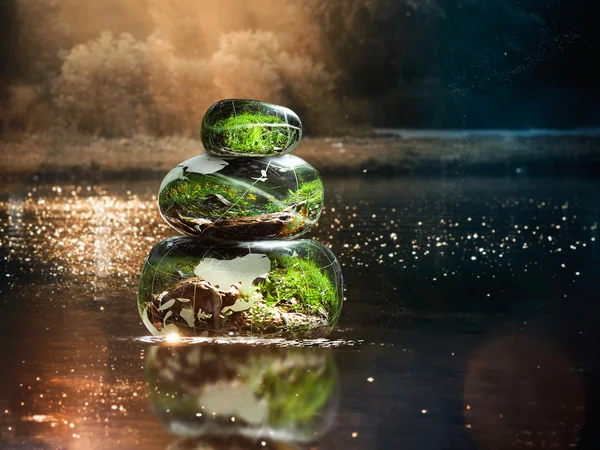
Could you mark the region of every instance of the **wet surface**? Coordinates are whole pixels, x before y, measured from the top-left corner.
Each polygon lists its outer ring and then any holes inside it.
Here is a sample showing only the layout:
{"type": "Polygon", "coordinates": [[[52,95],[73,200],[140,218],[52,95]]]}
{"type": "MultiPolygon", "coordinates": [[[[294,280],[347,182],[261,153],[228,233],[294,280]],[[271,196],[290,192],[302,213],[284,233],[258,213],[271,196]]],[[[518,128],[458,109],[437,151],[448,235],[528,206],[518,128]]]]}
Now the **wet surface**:
{"type": "MultiPolygon", "coordinates": [[[[157,404],[152,394],[153,381],[145,368],[156,343],[143,337],[147,334],[136,309],[137,277],[150,247],[173,232],[160,218],[155,198],[160,179],[87,185],[5,184],[0,193],[0,449],[344,448],[344,449],[435,449],[598,448],[598,433],[592,423],[597,412],[600,308],[598,301],[600,183],[592,178],[325,178],[327,204],[319,224],[310,236],[330,246],[345,270],[346,299],[338,332],[331,336],[331,342],[241,344],[243,357],[232,356],[233,372],[244,373],[258,348],[278,346],[277,357],[265,356],[263,366],[295,368],[277,378],[289,389],[298,391],[283,403],[290,406],[271,410],[270,432],[246,416],[252,432],[237,438],[229,436],[241,428],[228,428],[219,437],[203,438],[169,426],[176,413],[188,414],[173,393],[174,405],[157,404]],[[304,361],[332,361],[327,373],[332,388],[323,392],[324,400],[311,404],[304,361]],[[312,430],[314,441],[306,439],[306,429],[312,430]]],[[[202,385],[227,387],[232,375],[224,369],[213,372],[186,366],[191,377],[167,376],[176,386],[191,386],[196,394],[202,385]]],[[[215,412],[215,420],[245,417],[237,402],[245,396],[228,396],[229,406],[215,412]]],[[[281,407],[281,389],[252,401],[281,407]]],[[[210,419],[201,433],[210,433],[210,419]]],[[[194,406],[212,404],[205,398],[194,406]]]]}

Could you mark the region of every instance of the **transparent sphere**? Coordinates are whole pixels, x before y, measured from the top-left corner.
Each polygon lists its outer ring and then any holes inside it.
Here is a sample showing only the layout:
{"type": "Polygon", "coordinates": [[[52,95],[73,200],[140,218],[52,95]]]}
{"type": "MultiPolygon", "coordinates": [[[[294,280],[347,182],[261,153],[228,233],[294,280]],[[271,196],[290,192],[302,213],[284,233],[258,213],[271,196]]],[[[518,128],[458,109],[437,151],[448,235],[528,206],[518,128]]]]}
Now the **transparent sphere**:
{"type": "Polygon", "coordinates": [[[298,146],[302,136],[302,125],[299,117],[291,110],[285,107],[255,100],[235,99],[220,100],[210,107],[203,118],[201,136],[203,145],[207,153],[219,156],[278,156],[292,151],[298,146]]]}
{"type": "Polygon", "coordinates": [[[234,158],[226,159],[204,154],[190,159],[178,165],[167,174],[160,187],[158,198],[160,212],[166,222],[181,233],[189,235],[202,235],[206,237],[232,239],[250,239],[295,238],[305,233],[316,225],[323,207],[324,187],[318,171],[304,160],[291,155],[269,158],[234,158]]]}
{"type": "Polygon", "coordinates": [[[327,335],[338,321],[342,305],[342,276],[340,266],[332,252],[320,243],[312,240],[280,241],[255,241],[210,243],[201,239],[186,237],[164,239],[153,247],[144,264],[138,290],[138,307],[143,323],[153,335],[166,335],[177,332],[180,336],[217,336],[222,335],[300,338],[312,338],[327,335]]]}

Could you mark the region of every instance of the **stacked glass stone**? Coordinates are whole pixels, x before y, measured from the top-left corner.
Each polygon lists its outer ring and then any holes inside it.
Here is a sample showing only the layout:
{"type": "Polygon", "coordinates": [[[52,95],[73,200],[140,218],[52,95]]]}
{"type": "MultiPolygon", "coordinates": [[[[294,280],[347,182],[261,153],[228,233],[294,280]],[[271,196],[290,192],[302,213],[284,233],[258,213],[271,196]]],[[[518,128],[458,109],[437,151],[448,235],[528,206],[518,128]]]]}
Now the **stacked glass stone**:
{"type": "Polygon", "coordinates": [[[165,239],[153,247],[143,267],[138,292],[138,307],[143,322],[153,335],[172,334],[199,336],[217,335],[310,338],[322,336],[330,332],[339,319],[342,302],[342,278],[340,266],[332,252],[317,241],[304,239],[292,240],[306,233],[316,225],[323,207],[324,191],[322,180],[317,170],[301,158],[288,154],[298,146],[302,136],[302,124],[297,114],[287,108],[254,100],[229,99],[220,101],[208,109],[202,124],[202,140],[206,153],[180,163],[166,175],[160,187],[158,201],[161,214],[165,221],[184,236],[165,239]]]}

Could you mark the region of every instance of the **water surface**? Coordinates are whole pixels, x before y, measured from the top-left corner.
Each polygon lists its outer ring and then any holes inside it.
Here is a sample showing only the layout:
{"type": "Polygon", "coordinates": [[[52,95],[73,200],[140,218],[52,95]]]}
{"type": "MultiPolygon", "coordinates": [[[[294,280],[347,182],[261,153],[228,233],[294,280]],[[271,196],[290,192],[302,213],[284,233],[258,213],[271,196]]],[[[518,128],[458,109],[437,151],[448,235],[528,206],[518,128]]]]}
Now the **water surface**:
{"type": "MultiPolygon", "coordinates": [[[[0,210],[0,318],[0,448],[46,449],[243,448],[390,449],[477,449],[593,447],[599,437],[590,424],[596,409],[600,312],[598,304],[600,184],[592,178],[375,178],[326,178],[326,209],[317,229],[309,235],[331,247],[343,266],[346,288],[341,324],[329,342],[310,342],[307,355],[322,355],[335,366],[336,391],[313,442],[281,446],[266,438],[236,443],[227,437],[209,442],[180,441],[181,437],[168,430],[163,414],[150,404],[144,365],[153,346],[136,310],[137,278],[146,253],[159,240],[174,233],[160,218],[155,200],[160,179],[71,185],[12,182],[2,188],[0,210]]],[[[249,353],[256,352],[257,345],[243,344],[249,353]]]]}

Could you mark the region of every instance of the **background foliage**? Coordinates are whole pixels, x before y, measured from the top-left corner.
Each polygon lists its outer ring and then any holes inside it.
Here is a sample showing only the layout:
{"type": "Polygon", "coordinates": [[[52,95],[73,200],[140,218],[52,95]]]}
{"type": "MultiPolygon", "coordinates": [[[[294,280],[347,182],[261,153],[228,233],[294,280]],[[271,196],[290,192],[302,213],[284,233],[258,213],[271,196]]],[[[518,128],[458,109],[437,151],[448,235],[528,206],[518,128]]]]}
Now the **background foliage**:
{"type": "Polygon", "coordinates": [[[600,7],[591,1],[477,0],[255,0],[251,2],[190,0],[106,0],[100,3],[75,0],[4,0],[0,12],[2,46],[0,50],[0,115],[2,132],[62,129],[108,137],[137,134],[197,136],[202,115],[208,106],[219,99],[230,97],[253,98],[284,104],[299,112],[308,134],[336,134],[369,127],[492,127],[567,126],[596,123],[600,118],[598,103],[589,100],[600,97],[599,70],[588,62],[600,40],[591,19],[600,7]]]}

